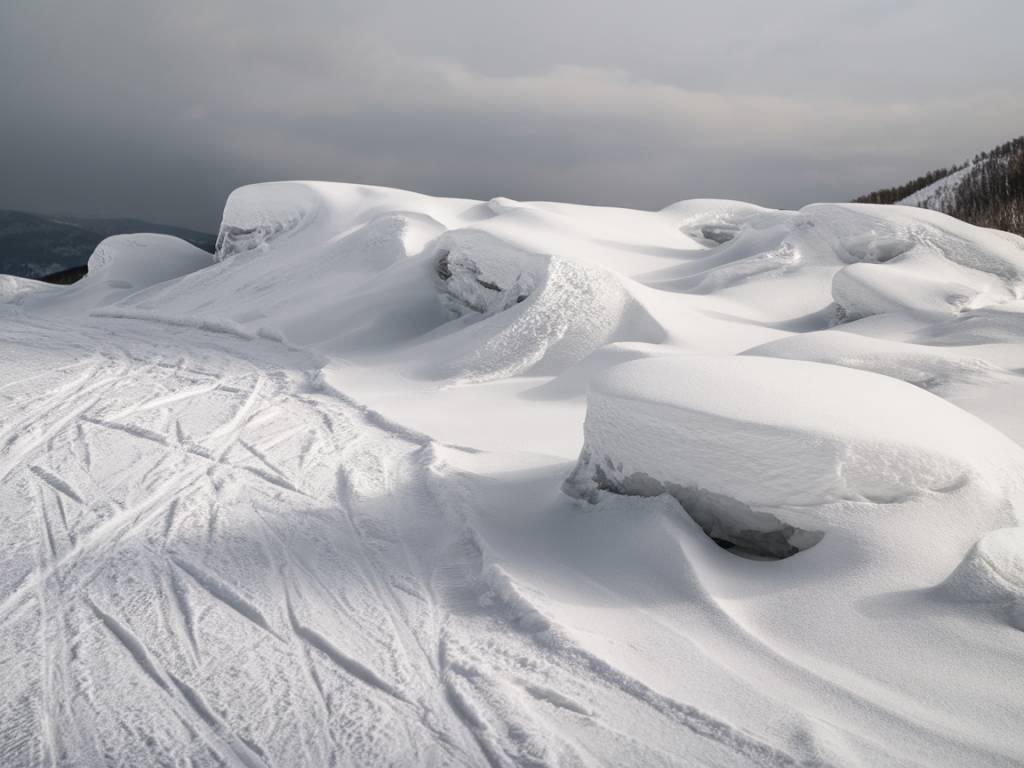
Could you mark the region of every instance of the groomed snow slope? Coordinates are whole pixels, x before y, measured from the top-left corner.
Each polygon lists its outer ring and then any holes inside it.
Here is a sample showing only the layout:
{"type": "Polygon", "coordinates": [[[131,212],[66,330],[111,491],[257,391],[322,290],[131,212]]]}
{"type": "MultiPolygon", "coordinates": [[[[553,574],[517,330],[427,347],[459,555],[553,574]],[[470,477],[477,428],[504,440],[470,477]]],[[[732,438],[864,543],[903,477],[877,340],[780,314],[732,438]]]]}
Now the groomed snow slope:
{"type": "Polygon", "coordinates": [[[0,671],[0,762],[4,765],[559,765],[887,765],[1012,766],[1024,762],[1024,543],[1018,523],[1024,501],[1024,241],[914,208],[819,204],[792,213],[715,199],[687,201],[653,212],[507,200],[453,200],[360,185],[286,182],[240,188],[228,198],[215,259],[171,238],[136,236],[105,241],[83,283],[67,288],[0,276],[0,671]]]}

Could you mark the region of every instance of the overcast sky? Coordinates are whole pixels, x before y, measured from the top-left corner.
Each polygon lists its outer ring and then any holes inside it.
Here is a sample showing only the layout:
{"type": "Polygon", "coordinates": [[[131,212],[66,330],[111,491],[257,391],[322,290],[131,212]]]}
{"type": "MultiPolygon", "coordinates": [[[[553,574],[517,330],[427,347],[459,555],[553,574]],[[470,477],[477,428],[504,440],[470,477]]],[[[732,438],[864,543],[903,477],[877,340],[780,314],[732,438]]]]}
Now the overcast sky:
{"type": "Polygon", "coordinates": [[[658,208],[687,197],[731,197],[784,208],[821,200],[843,200],[957,161],[1024,133],[1024,4],[1016,0],[701,0],[431,0],[298,0],[294,2],[251,0],[0,0],[0,208],[137,217],[215,230],[226,195],[241,183],[290,178],[311,178],[396,186],[436,194],[481,198],[501,196],[658,208]]]}

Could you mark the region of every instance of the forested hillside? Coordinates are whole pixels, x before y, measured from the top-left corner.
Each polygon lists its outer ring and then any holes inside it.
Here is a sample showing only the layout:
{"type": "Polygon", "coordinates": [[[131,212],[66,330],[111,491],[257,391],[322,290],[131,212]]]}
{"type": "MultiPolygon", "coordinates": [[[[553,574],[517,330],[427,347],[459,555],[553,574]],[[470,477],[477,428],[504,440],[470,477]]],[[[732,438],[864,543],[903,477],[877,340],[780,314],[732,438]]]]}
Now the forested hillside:
{"type": "Polygon", "coordinates": [[[976,225],[999,229],[1024,235],[1024,137],[1019,137],[990,151],[979,154],[971,161],[954,167],[935,170],[903,185],[877,191],[859,198],[854,202],[885,204],[900,203],[941,211],[976,225]]]}

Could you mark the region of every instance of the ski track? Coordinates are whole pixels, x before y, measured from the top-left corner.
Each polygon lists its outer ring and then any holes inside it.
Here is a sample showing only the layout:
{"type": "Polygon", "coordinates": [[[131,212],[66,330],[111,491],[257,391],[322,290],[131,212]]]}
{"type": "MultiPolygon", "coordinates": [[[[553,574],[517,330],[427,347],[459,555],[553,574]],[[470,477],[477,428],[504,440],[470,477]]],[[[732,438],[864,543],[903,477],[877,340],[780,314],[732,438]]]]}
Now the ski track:
{"type": "Polygon", "coordinates": [[[314,361],[273,343],[131,320],[94,318],[84,325],[11,321],[0,339],[0,353],[23,354],[28,340],[48,370],[1,386],[8,399],[0,413],[0,476],[17,500],[2,539],[6,552],[34,552],[0,601],[0,673],[9,683],[0,701],[0,765],[12,766],[75,764],[281,766],[314,765],[589,765],[627,753],[636,764],[685,764],[691,746],[723,765],[790,765],[798,761],[680,702],[666,702],[568,647],[538,641],[498,604],[485,605],[481,555],[469,522],[447,505],[429,476],[437,469],[430,439],[391,424],[342,394],[324,393],[313,386],[314,361]],[[672,735],[648,746],[601,719],[601,703],[615,701],[672,735]]]}

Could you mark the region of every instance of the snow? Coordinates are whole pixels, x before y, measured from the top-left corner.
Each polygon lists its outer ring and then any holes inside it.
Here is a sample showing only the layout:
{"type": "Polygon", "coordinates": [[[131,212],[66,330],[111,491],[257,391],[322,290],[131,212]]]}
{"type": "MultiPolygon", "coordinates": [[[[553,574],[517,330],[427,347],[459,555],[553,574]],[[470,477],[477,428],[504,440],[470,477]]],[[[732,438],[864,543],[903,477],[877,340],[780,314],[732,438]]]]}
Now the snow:
{"type": "Polygon", "coordinates": [[[95,252],[87,279],[68,287],[0,276],[0,674],[0,763],[7,765],[763,765],[1014,765],[1024,761],[1021,512],[1024,501],[1024,240],[909,207],[819,205],[783,212],[726,200],[687,200],[654,212],[528,201],[443,199],[381,187],[301,181],[244,186],[228,198],[215,257],[156,234],[108,239],[95,252]]]}
{"type": "Polygon", "coordinates": [[[899,201],[899,205],[913,206],[935,210],[944,210],[955,205],[956,199],[956,191],[959,185],[976,167],[974,163],[969,163],[965,167],[955,171],[899,201]]]}
{"type": "Polygon", "coordinates": [[[1016,527],[1000,529],[984,536],[971,549],[958,569],[953,573],[945,586],[954,594],[972,600],[984,602],[1008,603],[1015,609],[1024,608],[1024,529],[1016,527]]]}
{"type": "Polygon", "coordinates": [[[989,384],[997,380],[1012,379],[1012,374],[984,357],[958,351],[955,347],[926,345],[868,337],[856,333],[844,332],[841,326],[836,329],[797,334],[747,350],[744,354],[818,362],[870,371],[908,382],[929,390],[942,390],[950,383],[972,383],[989,384]]]}
{"type": "Polygon", "coordinates": [[[926,494],[942,494],[977,484],[979,498],[971,507],[970,531],[982,530],[993,521],[1008,523],[1005,500],[1024,501],[1012,480],[1024,467],[1024,452],[1004,435],[944,400],[889,377],[810,362],[753,357],[684,357],[649,358],[616,366],[591,381],[583,452],[565,487],[573,495],[596,500],[598,490],[641,496],[672,494],[711,537],[766,556],[787,556],[816,544],[827,531],[830,506],[845,500],[889,505],[926,494]]]}

